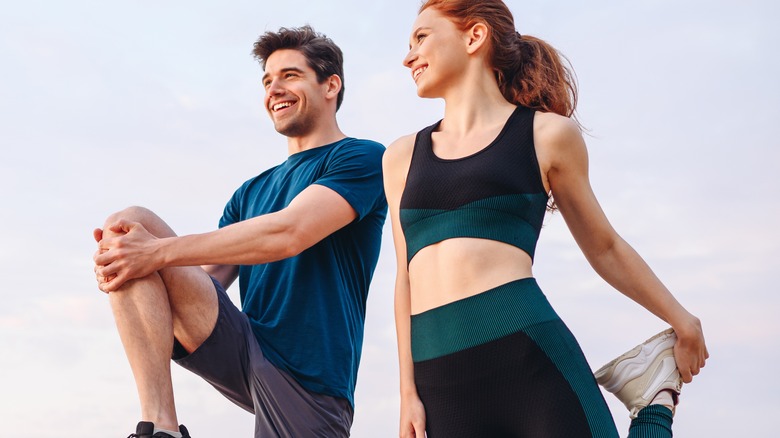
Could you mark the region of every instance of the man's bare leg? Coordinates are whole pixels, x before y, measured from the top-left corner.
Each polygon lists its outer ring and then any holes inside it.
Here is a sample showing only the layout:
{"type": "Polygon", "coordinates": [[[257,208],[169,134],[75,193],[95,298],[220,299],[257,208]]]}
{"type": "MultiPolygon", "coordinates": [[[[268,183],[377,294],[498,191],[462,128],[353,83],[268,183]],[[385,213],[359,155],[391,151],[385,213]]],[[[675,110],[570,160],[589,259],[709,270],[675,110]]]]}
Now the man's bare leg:
{"type": "MultiPolygon", "coordinates": [[[[213,284],[204,270],[198,267],[167,268],[143,278],[129,281],[118,290],[108,294],[116,322],[118,331],[135,379],[141,407],[141,420],[153,422],[156,427],[176,431],[179,423],[176,416],[170,366],[174,335],[188,351],[192,352],[208,337],[216,323],[218,303],[213,284]]],[[[132,207],[109,217],[106,221],[103,238],[115,236],[107,227],[120,218],[140,222],[149,232],[157,237],[170,237],[176,235],[160,218],[150,211],[139,207],[132,207]]]]}
{"type": "Polygon", "coordinates": [[[141,406],[141,420],[153,422],[158,427],[171,430],[178,430],[178,423],[175,411],[174,398],[171,377],[170,360],[173,347],[173,330],[171,310],[164,284],[157,273],[144,278],[128,282],[118,291],[108,294],[118,331],[134,377],[141,406]]]}

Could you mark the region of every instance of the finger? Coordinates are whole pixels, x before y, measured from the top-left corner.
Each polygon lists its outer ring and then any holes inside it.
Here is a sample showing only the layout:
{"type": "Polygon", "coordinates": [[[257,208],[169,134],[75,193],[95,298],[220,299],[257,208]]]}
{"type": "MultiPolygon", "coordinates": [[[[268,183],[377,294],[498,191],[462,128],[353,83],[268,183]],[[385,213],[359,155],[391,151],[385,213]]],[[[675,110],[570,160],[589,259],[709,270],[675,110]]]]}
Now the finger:
{"type": "Polygon", "coordinates": [[[106,281],[102,283],[101,282],[102,288],[100,289],[107,293],[113,292],[117,290],[118,289],[114,286],[115,280],[115,279],[111,281],[106,281]]]}
{"type": "Polygon", "coordinates": [[[107,249],[101,249],[93,258],[94,263],[99,266],[106,267],[110,265],[116,261],[117,255],[116,251],[111,251],[107,249]]]}
{"type": "Polygon", "coordinates": [[[105,263],[99,263],[97,262],[99,258],[100,255],[105,253],[107,250],[99,248],[93,255],[93,263],[94,261],[96,265],[101,265],[105,263]]]}
{"type": "Polygon", "coordinates": [[[108,227],[108,229],[114,233],[125,234],[129,232],[134,228],[140,224],[136,222],[133,222],[121,219],[108,227]]]}
{"type": "Polygon", "coordinates": [[[685,367],[684,369],[680,370],[681,377],[684,383],[690,383],[692,380],[692,376],[693,376],[689,367],[685,367]]]}
{"type": "Polygon", "coordinates": [[[96,274],[102,277],[109,278],[117,277],[122,269],[121,262],[116,262],[110,264],[104,265],[100,265],[96,271],[96,274]]]}
{"type": "Polygon", "coordinates": [[[416,429],[413,423],[407,423],[401,428],[399,436],[402,438],[414,438],[415,436],[420,437],[420,435],[416,433],[416,429]]]}
{"type": "Polygon", "coordinates": [[[105,276],[102,276],[98,274],[96,274],[96,280],[100,283],[106,283],[114,279],[118,275],[114,274],[109,275],[105,276]]]}
{"type": "Polygon", "coordinates": [[[110,257],[111,257],[109,253],[105,253],[97,252],[93,257],[93,261],[98,268],[106,266],[111,263],[110,262],[110,257]]]}
{"type": "Polygon", "coordinates": [[[109,292],[110,291],[106,290],[105,282],[101,282],[98,278],[98,289],[102,292],[108,294],[109,292]]]}
{"type": "Polygon", "coordinates": [[[424,423],[414,423],[414,433],[416,438],[424,438],[425,436],[425,428],[424,423]]]}
{"type": "Polygon", "coordinates": [[[99,243],[102,240],[103,230],[99,228],[97,228],[93,230],[93,237],[95,241],[99,243]]]}
{"type": "Polygon", "coordinates": [[[116,239],[109,237],[105,237],[98,242],[98,248],[96,252],[96,256],[107,252],[112,249],[112,247],[116,245],[116,239]]]}
{"type": "Polygon", "coordinates": [[[105,290],[109,292],[115,292],[121,288],[127,280],[126,277],[122,276],[118,274],[108,275],[105,283],[105,290]]]}

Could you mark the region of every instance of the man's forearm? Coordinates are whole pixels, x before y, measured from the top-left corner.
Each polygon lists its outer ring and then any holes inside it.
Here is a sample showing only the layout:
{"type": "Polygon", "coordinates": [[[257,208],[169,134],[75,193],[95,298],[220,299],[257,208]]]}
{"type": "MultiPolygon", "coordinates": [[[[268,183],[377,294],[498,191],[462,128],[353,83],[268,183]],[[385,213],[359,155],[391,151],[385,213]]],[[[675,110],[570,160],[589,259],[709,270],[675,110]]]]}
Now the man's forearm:
{"type": "Polygon", "coordinates": [[[233,265],[248,265],[268,263],[296,255],[301,251],[296,243],[297,233],[293,225],[287,223],[276,213],[233,224],[212,232],[160,239],[157,243],[165,267],[174,266],[233,265]]]}

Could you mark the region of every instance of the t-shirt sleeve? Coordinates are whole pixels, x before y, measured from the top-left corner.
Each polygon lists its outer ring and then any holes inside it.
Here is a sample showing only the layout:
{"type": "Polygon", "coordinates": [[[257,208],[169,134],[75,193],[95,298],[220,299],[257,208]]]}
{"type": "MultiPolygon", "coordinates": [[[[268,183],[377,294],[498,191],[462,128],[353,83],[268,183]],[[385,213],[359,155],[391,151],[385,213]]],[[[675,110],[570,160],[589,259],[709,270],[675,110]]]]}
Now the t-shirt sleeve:
{"type": "Polygon", "coordinates": [[[347,201],[357,213],[360,220],[385,202],[382,174],[382,157],[385,147],[379,143],[370,140],[352,139],[336,149],[330,159],[324,174],[313,183],[327,187],[335,191],[347,201]]]}
{"type": "Polygon", "coordinates": [[[243,184],[239,189],[237,189],[224,208],[222,216],[219,221],[218,227],[222,228],[226,226],[240,221],[240,200],[245,187],[243,184]]]}

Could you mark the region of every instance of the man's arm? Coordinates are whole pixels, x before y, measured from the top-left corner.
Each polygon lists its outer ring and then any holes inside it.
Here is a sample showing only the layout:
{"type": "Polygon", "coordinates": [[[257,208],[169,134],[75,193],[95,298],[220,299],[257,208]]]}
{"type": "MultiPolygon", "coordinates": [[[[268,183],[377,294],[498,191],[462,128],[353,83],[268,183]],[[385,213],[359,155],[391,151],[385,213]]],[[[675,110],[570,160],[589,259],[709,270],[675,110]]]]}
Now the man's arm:
{"type": "Polygon", "coordinates": [[[165,267],[176,266],[220,265],[246,265],[267,263],[287,258],[298,254],[354,220],[358,216],[350,204],[334,190],[321,185],[313,184],[300,193],[285,209],[236,223],[208,233],[158,239],[146,231],[141,224],[123,220],[109,226],[110,230],[124,234],[119,237],[102,239],[99,244],[99,251],[94,260],[99,267],[96,271],[100,276],[111,278],[105,284],[103,290],[112,291],[117,289],[128,280],[144,277],[165,267]]]}
{"type": "Polygon", "coordinates": [[[238,276],[238,265],[205,265],[201,267],[213,278],[214,278],[227,290],[232,284],[238,276]]]}

